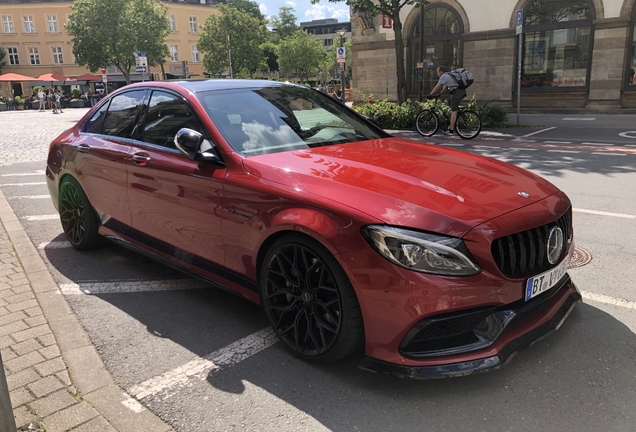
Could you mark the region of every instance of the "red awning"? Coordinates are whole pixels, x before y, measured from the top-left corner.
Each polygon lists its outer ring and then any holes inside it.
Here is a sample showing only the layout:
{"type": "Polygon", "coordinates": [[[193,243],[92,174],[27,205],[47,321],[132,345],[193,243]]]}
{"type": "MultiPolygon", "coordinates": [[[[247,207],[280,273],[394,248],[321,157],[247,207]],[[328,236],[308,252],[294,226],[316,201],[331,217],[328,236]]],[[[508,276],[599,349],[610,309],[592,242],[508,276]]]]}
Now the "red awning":
{"type": "Polygon", "coordinates": [[[101,75],[91,74],[92,73],[87,73],[85,74],[73,77],[76,81],[102,81],[102,79],[101,75]]]}
{"type": "Polygon", "coordinates": [[[34,81],[38,79],[31,77],[15,73],[5,73],[7,74],[0,75],[0,81],[5,82],[15,82],[30,81],[34,81]]]}
{"type": "Polygon", "coordinates": [[[35,80],[39,81],[56,82],[75,81],[75,79],[64,76],[64,75],[52,73],[49,73],[38,76],[35,80]]]}

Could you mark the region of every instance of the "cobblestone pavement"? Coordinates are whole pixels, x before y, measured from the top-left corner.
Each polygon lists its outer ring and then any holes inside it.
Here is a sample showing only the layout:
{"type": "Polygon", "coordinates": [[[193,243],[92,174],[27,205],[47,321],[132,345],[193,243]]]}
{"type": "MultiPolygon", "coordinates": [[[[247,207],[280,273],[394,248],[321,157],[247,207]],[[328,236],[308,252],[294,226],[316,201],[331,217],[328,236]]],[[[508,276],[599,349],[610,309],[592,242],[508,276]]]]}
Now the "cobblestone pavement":
{"type": "Polygon", "coordinates": [[[65,130],[73,126],[89,109],[85,108],[70,108],[65,110],[60,114],[54,114],[50,111],[40,112],[36,110],[8,111],[0,112],[0,166],[6,166],[24,162],[44,161],[47,157],[48,147],[52,139],[56,137],[65,130]]]}
{"type": "MultiPolygon", "coordinates": [[[[69,306],[41,257],[0,190],[0,351],[16,424],[19,431],[81,431],[100,432],[144,430],[162,432],[173,429],[116,386],[91,341],[69,306]]],[[[89,109],[66,109],[61,115],[34,110],[0,112],[0,166],[7,166],[20,163],[46,161],[50,141],[78,121],[89,109]]]]}

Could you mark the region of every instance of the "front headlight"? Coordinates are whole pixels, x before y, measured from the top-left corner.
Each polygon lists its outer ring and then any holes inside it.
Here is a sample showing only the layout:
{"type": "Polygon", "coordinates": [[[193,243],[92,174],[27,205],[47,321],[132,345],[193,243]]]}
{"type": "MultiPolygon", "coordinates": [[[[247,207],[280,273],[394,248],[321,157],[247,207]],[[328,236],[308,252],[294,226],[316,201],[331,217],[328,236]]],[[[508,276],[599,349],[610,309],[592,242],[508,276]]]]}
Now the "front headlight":
{"type": "Polygon", "coordinates": [[[380,225],[371,225],[363,228],[362,233],[371,246],[387,259],[400,266],[415,271],[439,275],[454,276],[473,276],[482,270],[474,261],[465,245],[461,239],[445,236],[380,225]]]}

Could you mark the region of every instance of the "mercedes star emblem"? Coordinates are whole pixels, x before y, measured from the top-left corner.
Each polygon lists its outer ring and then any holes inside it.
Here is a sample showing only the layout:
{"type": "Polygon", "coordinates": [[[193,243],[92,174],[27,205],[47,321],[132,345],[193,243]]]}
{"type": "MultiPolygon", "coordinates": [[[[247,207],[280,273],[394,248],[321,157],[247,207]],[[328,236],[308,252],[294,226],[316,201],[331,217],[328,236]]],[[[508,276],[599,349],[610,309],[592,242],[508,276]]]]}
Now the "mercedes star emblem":
{"type": "Polygon", "coordinates": [[[550,230],[547,241],[547,257],[550,264],[555,264],[559,258],[562,252],[564,244],[563,232],[559,227],[555,226],[550,230]]]}

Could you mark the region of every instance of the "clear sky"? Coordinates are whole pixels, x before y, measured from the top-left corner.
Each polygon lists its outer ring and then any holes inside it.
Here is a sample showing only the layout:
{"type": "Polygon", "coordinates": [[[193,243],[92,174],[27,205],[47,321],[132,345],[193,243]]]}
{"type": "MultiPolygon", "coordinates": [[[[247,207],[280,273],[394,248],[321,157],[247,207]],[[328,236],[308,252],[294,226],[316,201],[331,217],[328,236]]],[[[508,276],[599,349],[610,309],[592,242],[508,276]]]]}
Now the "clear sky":
{"type": "Polygon", "coordinates": [[[279,8],[283,6],[289,6],[294,8],[297,19],[297,23],[318,19],[331,18],[337,18],[339,22],[349,22],[349,9],[345,2],[332,3],[327,0],[319,0],[321,1],[313,6],[309,0],[255,0],[259,3],[261,12],[268,16],[271,15],[278,15],[279,8]]]}

